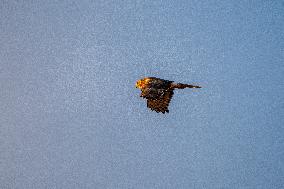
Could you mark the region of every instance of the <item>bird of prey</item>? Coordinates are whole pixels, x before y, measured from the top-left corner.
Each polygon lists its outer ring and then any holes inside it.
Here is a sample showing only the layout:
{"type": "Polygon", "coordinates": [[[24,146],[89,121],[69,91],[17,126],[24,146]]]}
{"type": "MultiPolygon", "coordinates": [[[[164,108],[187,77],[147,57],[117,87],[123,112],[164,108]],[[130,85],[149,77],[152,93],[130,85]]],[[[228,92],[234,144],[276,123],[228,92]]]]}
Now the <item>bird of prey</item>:
{"type": "Polygon", "coordinates": [[[136,82],[136,88],[137,88],[141,89],[141,93],[140,97],[145,98],[147,101],[147,107],[151,109],[152,111],[156,111],[157,113],[161,112],[164,114],[165,112],[169,113],[168,107],[172,97],[174,93],[174,89],[195,88],[201,88],[200,86],[190,85],[189,84],[175,83],[172,81],[162,79],[154,77],[146,77],[142,79],[141,79],[136,82]]]}

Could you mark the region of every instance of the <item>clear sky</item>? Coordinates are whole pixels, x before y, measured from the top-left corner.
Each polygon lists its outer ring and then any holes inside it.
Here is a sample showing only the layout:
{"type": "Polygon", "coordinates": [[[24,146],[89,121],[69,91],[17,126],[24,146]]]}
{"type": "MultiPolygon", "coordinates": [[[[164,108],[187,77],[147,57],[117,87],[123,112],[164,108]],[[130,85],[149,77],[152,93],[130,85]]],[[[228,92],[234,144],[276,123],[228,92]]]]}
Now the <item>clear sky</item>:
{"type": "Polygon", "coordinates": [[[241,1],[229,0],[205,1],[201,0],[167,1],[136,1],[132,0],[120,1],[97,0],[67,1],[31,1],[1,0],[0,6],[0,189],[79,188],[135,188],[139,189],[160,188],[210,188],[275,189],[284,188],[284,65],[284,2],[280,0],[241,1]],[[158,114],[146,108],[146,102],[139,97],[139,91],[135,87],[135,81],[145,76],[153,76],[179,82],[202,85],[203,89],[188,89],[176,91],[169,108],[170,114],[158,114]]]}

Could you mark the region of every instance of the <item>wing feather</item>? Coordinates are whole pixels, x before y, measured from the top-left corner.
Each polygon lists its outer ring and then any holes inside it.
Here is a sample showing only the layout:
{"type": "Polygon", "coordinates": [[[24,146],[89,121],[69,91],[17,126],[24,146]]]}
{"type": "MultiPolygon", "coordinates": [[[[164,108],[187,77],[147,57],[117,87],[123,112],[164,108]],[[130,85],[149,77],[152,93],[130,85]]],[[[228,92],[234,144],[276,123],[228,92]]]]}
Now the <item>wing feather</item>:
{"type": "Polygon", "coordinates": [[[170,102],[173,95],[174,94],[173,89],[169,89],[164,91],[163,95],[157,98],[147,98],[147,107],[154,111],[159,112],[165,113],[166,111],[167,113],[169,112],[168,107],[170,102]]]}

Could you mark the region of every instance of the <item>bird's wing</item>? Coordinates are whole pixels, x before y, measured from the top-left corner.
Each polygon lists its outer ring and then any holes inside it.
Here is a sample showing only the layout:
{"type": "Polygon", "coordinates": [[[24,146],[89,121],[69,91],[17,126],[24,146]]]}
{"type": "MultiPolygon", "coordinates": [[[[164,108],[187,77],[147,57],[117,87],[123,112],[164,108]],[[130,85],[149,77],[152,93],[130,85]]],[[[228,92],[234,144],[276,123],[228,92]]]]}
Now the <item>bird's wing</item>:
{"type": "Polygon", "coordinates": [[[148,81],[149,83],[148,82],[148,87],[160,89],[162,88],[163,89],[169,88],[171,84],[172,82],[173,84],[173,81],[161,79],[160,78],[150,77],[150,80],[148,81]]]}
{"type": "Polygon", "coordinates": [[[169,89],[164,91],[164,94],[157,98],[147,98],[147,107],[154,111],[159,112],[165,113],[166,111],[167,113],[169,112],[168,107],[172,97],[174,93],[172,89],[169,89]]]}

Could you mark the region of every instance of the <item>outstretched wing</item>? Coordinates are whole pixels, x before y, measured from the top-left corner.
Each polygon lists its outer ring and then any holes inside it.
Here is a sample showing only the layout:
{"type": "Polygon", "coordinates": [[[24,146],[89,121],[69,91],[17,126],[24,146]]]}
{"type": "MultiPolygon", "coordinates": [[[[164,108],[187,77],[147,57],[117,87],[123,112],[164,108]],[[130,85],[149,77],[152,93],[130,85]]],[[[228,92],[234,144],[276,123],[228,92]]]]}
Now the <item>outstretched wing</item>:
{"type": "Polygon", "coordinates": [[[147,107],[154,111],[159,112],[165,113],[166,111],[167,113],[169,112],[168,107],[170,102],[173,95],[174,94],[173,89],[167,89],[169,90],[164,90],[163,95],[162,95],[157,98],[147,98],[147,107]]]}

